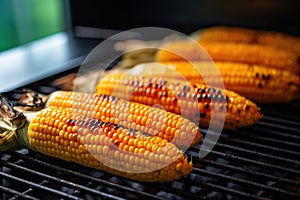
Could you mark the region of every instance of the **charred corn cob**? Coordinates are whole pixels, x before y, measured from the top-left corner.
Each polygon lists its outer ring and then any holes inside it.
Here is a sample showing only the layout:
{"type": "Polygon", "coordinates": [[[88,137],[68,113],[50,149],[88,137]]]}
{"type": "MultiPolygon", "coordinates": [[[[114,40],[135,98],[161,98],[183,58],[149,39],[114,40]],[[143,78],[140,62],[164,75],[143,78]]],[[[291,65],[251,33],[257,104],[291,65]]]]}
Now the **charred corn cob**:
{"type": "Polygon", "coordinates": [[[203,29],[199,35],[199,41],[220,42],[232,42],[243,43],[256,44],[260,44],[277,47],[282,48],[293,51],[299,55],[300,49],[300,37],[294,36],[280,32],[270,31],[257,30],[245,28],[235,27],[215,26],[217,27],[212,27],[203,29]]]}
{"type": "Polygon", "coordinates": [[[130,100],[152,106],[153,105],[158,104],[168,111],[185,116],[195,122],[200,123],[200,125],[208,127],[212,118],[212,114],[216,114],[217,118],[213,118],[215,123],[219,120],[225,119],[224,129],[225,128],[231,129],[244,126],[251,125],[261,118],[261,115],[258,107],[251,101],[231,91],[223,91],[203,85],[196,84],[190,85],[187,83],[180,81],[168,79],[150,78],[139,76],[134,76],[118,74],[111,74],[101,79],[101,80],[97,86],[97,92],[103,94],[112,95],[112,94],[120,98],[128,98],[127,94],[130,93],[130,100]]]}
{"type": "Polygon", "coordinates": [[[108,122],[121,125],[122,126],[140,131],[145,132],[151,135],[155,135],[175,144],[176,145],[181,148],[186,148],[194,145],[199,142],[202,136],[200,133],[198,126],[187,119],[176,114],[164,111],[158,108],[152,107],[137,103],[117,98],[117,97],[106,95],[58,91],[50,95],[47,101],[47,105],[46,106],[71,110],[74,114],[87,116],[98,119],[104,122],[108,122]]]}
{"type": "MultiPolygon", "coordinates": [[[[286,70],[279,70],[262,66],[228,62],[215,62],[215,65],[221,76],[226,89],[234,91],[243,96],[257,103],[278,103],[287,102],[300,97],[300,77],[286,70]]],[[[182,61],[176,62],[163,62],[162,64],[175,70],[168,70],[166,73],[163,69],[159,70],[146,70],[148,69],[141,70],[141,74],[145,76],[175,78],[176,76],[175,71],[179,72],[184,77],[191,82],[201,84],[208,83],[212,86],[218,86],[218,78],[216,73],[212,72],[211,63],[201,62],[196,62],[190,63],[182,61]],[[204,79],[199,73],[199,72],[206,75],[204,79]],[[199,68],[199,71],[195,70],[199,68]]]]}
{"type": "Polygon", "coordinates": [[[17,144],[16,140],[24,146],[41,153],[68,161],[78,163],[85,166],[105,171],[120,176],[135,180],[151,182],[163,182],[175,180],[191,172],[192,168],[192,163],[188,161],[184,154],[171,143],[156,136],[147,136],[139,131],[128,129],[122,126],[107,122],[103,122],[92,118],[75,115],[71,112],[65,110],[54,108],[48,108],[37,112],[24,114],[15,113],[17,117],[14,117],[9,120],[1,114],[1,126],[0,133],[2,137],[0,139],[0,150],[5,150],[17,144]]]}
{"type": "MultiPolygon", "coordinates": [[[[253,65],[261,65],[274,68],[288,70],[292,72],[300,73],[300,59],[295,53],[281,49],[275,48],[274,47],[256,44],[232,43],[210,42],[201,42],[200,44],[206,51],[213,61],[218,62],[218,61],[225,62],[235,62],[248,64],[253,65]]],[[[156,61],[162,62],[167,61],[182,61],[186,60],[191,61],[207,60],[208,58],[202,51],[195,43],[187,41],[178,41],[176,42],[168,43],[163,46],[164,50],[158,50],[156,57],[156,61]],[[179,56],[181,55],[185,57],[179,56]]]]}

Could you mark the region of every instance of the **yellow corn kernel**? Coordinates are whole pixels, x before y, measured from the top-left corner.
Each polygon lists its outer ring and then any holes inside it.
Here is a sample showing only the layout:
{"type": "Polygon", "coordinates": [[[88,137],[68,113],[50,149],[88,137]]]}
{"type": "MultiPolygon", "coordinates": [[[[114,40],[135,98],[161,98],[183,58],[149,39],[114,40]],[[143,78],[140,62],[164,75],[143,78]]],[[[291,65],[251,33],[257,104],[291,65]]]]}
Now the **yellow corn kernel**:
{"type": "Polygon", "coordinates": [[[108,172],[116,175],[135,180],[153,182],[162,182],[175,180],[191,172],[192,168],[192,163],[188,162],[184,154],[172,144],[168,142],[160,142],[161,138],[154,136],[147,136],[140,132],[135,130],[130,130],[121,126],[108,122],[104,122],[84,116],[74,116],[73,113],[65,110],[58,110],[54,108],[49,108],[43,110],[36,115],[33,122],[30,123],[28,129],[28,136],[31,147],[36,150],[44,154],[80,164],[108,172]],[[61,123],[70,126],[78,126],[78,129],[70,129],[76,132],[66,132],[72,137],[61,137],[62,142],[58,142],[55,137],[51,137],[52,133],[43,131],[37,124],[59,128],[58,125],[50,125],[48,121],[43,120],[41,116],[50,116],[57,119],[61,118],[61,123]],[[117,137],[120,135],[125,135],[129,137],[129,141],[134,140],[127,145],[131,148],[136,149],[135,153],[130,152],[121,145],[124,141],[124,137],[117,137]],[[149,144],[158,148],[148,149],[148,157],[144,150],[149,144]],[[73,138],[73,135],[78,135],[84,142],[79,141],[77,137],[73,138]],[[80,143],[79,146],[75,146],[75,141],[80,143]],[[112,134],[112,132],[117,132],[117,129],[120,134],[112,134]],[[147,162],[155,164],[153,165],[146,165],[147,162]],[[40,135],[45,135],[50,137],[40,137],[40,135]],[[64,145],[66,140],[69,145],[64,145]],[[172,150],[172,155],[167,154],[172,150]],[[94,137],[94,141],[90,139],[94,137]]]}
{"type": "MultiPolygon", "coordinates": [[[[253,65],[261,65],[274,68],[288,70],[292,72],[300,73],[300,68],[299,57],[293,52],[288,51],[283,49],[258,44],[254,44],[222,42],[205,42],[200,42],[200,46],[206,51],[213,61],[218,62],[232,62],[243,63],[253,65]]],[[[163,47],[168,50],[158,50],[156,57],[156,61],[160,62],[169,61],[184,61],[186,60],[191,61],[210,60],[205,54],[201,53],[201,48],[197,47],[194,42],[184,41],[178,41],[176,42],[168,43],[163,47]],[[179,56],[184,54],[184,57],[179,56]]]]}
{"type": "Polygon", "coordinates": [[[74,115],[85,115],[89,117],[94,117],[104,122],[108,122],[120,125],[124,127],[141,131],[149,130],[147,134],[156,135],[162,135],[170,141],[182,148],[186,148],[194,145],[199,142],[202,136],[197,125],[189,120],[184,120],[184,118],[176,114],[170,112],[166,112],[158,108],[153,107],[117,98],[118,97],[102,94],[92,94],[58,91],[60,92],[53,93],[49,98],[47,104],[51,107],[67,109],[72,111],[74,115]],[[180,132],[185,132],[188,126],[192,127],[192,132],[188,132],[186,140],[191,142],[191,144],[187,146],[180,146],[181,142],[178,140],[179,136],[174,138],[176,130],[180,130],[180,132]],[[171,128],[171,131],[166,132],[160,125],[161,123],[171,128]],[[70,101],[70,98],[73,102],[69,104],[74,106],[63,106],[61,102],[70,101]],[[172,122],[176,121],[180,123],[179,127],[175,124],[167,124],[168,122],[172,122]],[[143,120],[150,121],[145,124],[141,122],[143,118],[148,118],[143,120]],[[93,111],[96,111],[96,116],[92,115],[93,111]]]}
{"type": "Polygon", "coordinates": [[[299,55],[300,49],[300,38],[296,36],[291,35],[284,33],[273,31],[256,30],[247,28],[219,26],[214,27],[206,28],[202,30],[199,38],[200,41],[221,42],[232,42],[243,43],[256,44],[260,44],[277,47],[282,48],[293,51],[299,55]]]}
{"type": "MultiPolygon", "coordinates": [[[[226,115],[224,128],[229,128],[229,129],[251,125],[261,118],[260,111],[256,104],[232,91],[222,91],[218,89],[208,87],[202,84],[196,84],[190,85],[187,83],[177,80],[157,78],[142,76],[135,76],[116,74],[111,74],[101,79],[101,80],[97,86],[97,92],[103,94],[110,95],[114,95],[120,98],[127,98],[127,94],[122,91],[131,90],[130,101],[141,103],[152,106],[154,101],[152,100],[157,100],[158,104],[167,111],[182,115],[199,124],[202,126],[209,126],[212,113],[219,115],[226,112],[226,115]],[[236,108],[245,105],[247,109],[236,108]],[[148,98],[139,98],[142,96],[146,96],[148,98]],[[165,101],[165,98],[170,99],[170,101],[165,101]],[[154,89],[154,93],[150,92],[154,89]]],[[[175,120],[169,120],[165,122],[168,126],[165,130],[166,135],[179,135],[181,143],[185,143],[189,141],[185,139],[192,132],[194,128],[192,124],[181,125],[181,130],[186,130],[179,132],[176,118],[175,120]]],[[[163,124],[161,123],[157,123],[155,129],[161,129],[163,124]]]]}
{"type": "MultiPolygon", "coordinates": [[[[300,90],[300,77],[286,70],[280,70],[263,66],[229,62],[215,62],[215,65],[221,77],[226,89],[231,90],[257,103],[278,103],[287,102],[299,98],[300,90]]],[[[182,61],[176,62],[163,62],[163,64],[173,69],[182,74],[188,81],[201,84],[208,83],[212,86],[218,86],[219,82],[216,73],[210,71],[210,63],[202,62],[196,62],[190,63],[182,61]],[[198,73],[206,74],[205,79],[198,73]],[[199,71],[195,69],[199,69],[199,71]]],[[[176,77],[171,71],[165,74],[160,71],[153,70],[149,71],[145,70],[141,75],[172,78],[176,77]]]]}

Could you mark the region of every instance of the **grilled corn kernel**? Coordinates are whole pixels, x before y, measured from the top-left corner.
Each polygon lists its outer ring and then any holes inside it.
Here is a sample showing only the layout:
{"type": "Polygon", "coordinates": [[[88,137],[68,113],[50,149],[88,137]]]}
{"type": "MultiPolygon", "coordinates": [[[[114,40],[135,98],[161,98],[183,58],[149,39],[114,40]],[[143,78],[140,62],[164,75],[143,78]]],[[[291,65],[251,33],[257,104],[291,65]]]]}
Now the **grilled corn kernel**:
{"type": "MultiPolygon", "coordinates": [[[[245,64],[256,65],[261,65],[274,68],[287,70],[292,72],[299,73],[300,69],[299,57],[293,52],[287,51],[283,49],[277,48],[270,46],[256,44],[215,42],[203,42],[205,41],[199,43],[206,51],[213,61],[245,63],[245,64]]],[[[201,49],[191,42],[187,41],[176,41],[178,42],[168,43],[163,47],[168,50],[159,50],[156,56],[156,60],[160,62],[169,61],[197,61],[205,59],[208,60],[209,58],[203,54],[201,54],[201,49]],[[183,55],[184,57],[180,56],[183,55]]]]}
{"type": "Polygon", "coordinates": [[[296,36],[291,35],[279,32],[271,31],[258,30],[236,27],[215,26],[217,27],[212,27],[201,30],[201,35],[198,40],[204,41],[225,42],[247,43],[252,44],[260,44],[282,48],[293,51],[299,55],[300,49],[300,38],[296,36]]]}
{"type": "Polygon", "coordinates": [[[48,105],[51,107],[68,109],[73,111],[74,115],[83,115],[99,119],[104,122],[110,122],[116,124],[118,124],[131,129],[136,129],[140,131],[145,131],[149,134],[154,135],[159,135],[168,140],[171,141],[179,147],[184,148],[195,145],[200,140],[202,136],[197,125],[194,123],[176,114],[170,112],[166,112],[158,108],[153,107],[117,98],[118,97],[102,94],[90,94],[60,91],[52,94],[52,95],[48,100],[48,105]],[[175,133],[178,129],[182,133],[187,132],[185,141],[190,141],[190,144],[188,145],[180,140],[181,136],[179,135],[175,137],[175,133]],[[65,101],[73,101],[69,104],[64,104],[65,101]],[[192,127],[191,129],[187,130],[187,127],[192,127]],[[177,124],[172,122],[177,122],[177,124]]]}
{"type": "Polygon", "coordinates": [[[135,180],[151,182],[162,182],[175,180],[191,172],[192,168],[192,164],[188,162],[184,154],[171,143],[156,136],[147,136],[139,131],[131,130],[109,122],[103,122],[89,117],[73,115],[73,113],[65,110],[54,108],[41,110],[30,124],[28,130],[28,135],[31,146],[36,150],[44,154],[62,159],[68,161],[75,162],[93,168],[101,170],[120,176],[135,180]],[[57,124],[51,126],[49,122],[42,119],[49,116],[58,119],[66,127],[78,127],[77,129],[73,129],[69,132],[62,128],[57,124]],[[44,132],[43,126],[59,129],[64,133],[56,134],[48,132],[44,132]],[[125,142],[124,134],[133,141],[129,143],[125,142]],[[148,150],[144,151],[148,145],[153,146],[148,150]],[[125,148],[124,142],[130,148],[125,148]],[[148,165],[145,163],[152,163],[155,165],[148,165]],[[54,139],[57,137],[61,138],[58,140],[54,139]]]}
{"type": "MultiPolygon", "coordinates": [[[[251,125],[261,118],[261,115],[258,107],[251,101],[231,91],[222,91],[218,89],[208,87],[202,84],[196,84],[190,85],[184,82],[175,80],[140,76],[134,76],[118,74],[110,74],[103,78],[97,86],[97,92],[103,94],[110,95],[114,95],[120,98],[128,98],[127,94],[123,91],[131,90],[130,97],[130,101],[141,103],[148,105],[160,104],[167,111],[182,115],[195,122],[200,123],[201,126],[209,126],[211,119],[213,113],[217,115],[217,119],[221,121],[222,114],[226,113],[224,128],[229,128],[229,129],[251,125]],[[242,109],[243,105],[248,109],[242,109]]],[[[168,127],[166,129],[167,136],[168,135],[174,132],[179,125],[175,123],[176,121],[170,121],[173,125],[168,127]]],[[[181,133],[182,141],[185,141],[183,135],[187,133],[195,131],[192,126],[188,125],[185,132],[181,133]]],[[[160,124],[157,128],[160,128],[160,124]]]]}
{"type": "MultiPolygon", "coordinates": [[[[286,70],[280,70],[263,66],[229,62],[215,62],[215,66],[219,72],[226,89],[234,91],[243,96],[257,103],[278,103],[287,102],[299,98],[300,88],[300,77],[286,70]]],[[[196,62],[190,63],[182,61],[176,62],[164,62],[163,64],[174,69],[176,71],[182,74],[185,78],[191,82],[202,84],[208,83],[212,86],[218,86],[219,82],[216,73],[211,72],[209,68],[210,64],[205,62],[196,62]],[[196,69],[199,69],[200,73],[206,74],[205,79],[202,77],[196,69]]],[[[169,71],[165,74],[160,71],[153,70],[149,71],[145,70],[142,75],[172,78],[177,77],[169,71]]]]}

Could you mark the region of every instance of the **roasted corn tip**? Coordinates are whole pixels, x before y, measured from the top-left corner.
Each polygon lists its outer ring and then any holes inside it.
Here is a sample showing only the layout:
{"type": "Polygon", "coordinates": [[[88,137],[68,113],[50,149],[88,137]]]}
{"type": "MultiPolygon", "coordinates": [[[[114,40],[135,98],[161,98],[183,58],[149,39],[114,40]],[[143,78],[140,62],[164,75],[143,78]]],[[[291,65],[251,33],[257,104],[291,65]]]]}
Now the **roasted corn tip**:
{"type": "MultiPolygon", "coordinates": [[[[218,62],[234,62],[247,64],[254,65],[262,65],[268,67],[292,71],[290,72],[300,73],[300,60],[298,56],[293,52],[287,51],[283,49],[257,44],[236,43],[222,42],[206,42],[202,41],[204,42],[200,42],[201,47],[206,51],[213,61],[218,62]]],[[[163,46],[162,50],[158,50],[156,57],[156,61],[160,62],[173,61],[204,61],[210,59],[202,52],[203,50],[192,42],[188,41],[175,41],[177,42],[168,43],[163,46]]]]}
{"type": "Polygon", "coordinates": [[[220,42],[233,42],[240,43],[259,44],[276,47],[283,48],[290,51],[293,51],[299,55],[300,49],[300,37],[295,36],[284,33],[273,31],[256,30],[247,28],[219,26],[214,27],[206,28],[202,30],[199,36],[199,41],[220,42]]]}
{"type": "Polygon", "coordinates": [[[151,182],[162,182],[175,180],[191,172],[192,168],[191,162],[188,162],[184,154],[173,145],[166,140],[155,136],[147,136],[141,132],[123,127],[119,125],[87,117],[74,115],[73,113],[65,110],[54,108],[49,108],[41,111],[33,117],[28,127],[28,145],[30,148],[47,155],[93,168],[101,170],[120,176],[135,180],[151,182]]]}
{"type": "Polygon", "coordinates": [[[166,110],[186,117],[202,126],[208,127],[211,123],[211,119],[214,119],[214,123],[220,125],[225,120],[224,128],[231,129],[251,125],[261,118],[260,110],[255,103],[231,91],[224,91],[199,84],[193,83],[191,86],[188,82],[143,76],[136,76],[117,74],[111,74],[101,79],[101,80],[97,86],[97,92],[103,94],[110,95],[114,95],[120,98],[131,98],[128,100],[152,106],[153,105],[159,105],[166,110]],[[214,113],[215,118],[211,118],[214,113]]]}
{"type": "Polygon", "coordinates": [[[114,96],[102,94],[93,94],[59,91],[50,95],[47,101],[47,106],[70,110],[76,115],[82,115],[98,119],[104,122],[108,122],[121,125],[130,129],[134,129],[143,132],[160,137],[175,144],[181,148],[186,148],[194,145],[199,142],[202,136],[197,125],[189,120],[171,112],[167,112],[161,109],[121,99],[114,96]]]}

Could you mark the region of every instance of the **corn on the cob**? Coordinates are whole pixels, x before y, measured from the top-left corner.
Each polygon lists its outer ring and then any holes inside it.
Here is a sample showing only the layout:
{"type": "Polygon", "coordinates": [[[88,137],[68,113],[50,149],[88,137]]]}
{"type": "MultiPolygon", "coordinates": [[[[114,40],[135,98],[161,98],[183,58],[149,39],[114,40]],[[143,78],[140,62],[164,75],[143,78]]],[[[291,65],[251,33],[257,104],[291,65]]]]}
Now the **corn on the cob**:
{"type": "Polygon", "coordinates": [[[287,34],[279,32],[271,31],[257,30],[245,28],[237,27],[216,26],[214,27],[206,28],[202,30],[199,36],[199,41],[220,42],[232,42],[243,43],[256,44],[260,44],[277,47],[282,48],[293,51],[299,55],[300,49],[300,37],[294,36],[287,34]]]}
{"type": "MultiPolygon", "coordinates": [[[[243,96],[257,103],[281,103],[290,101],[299,98],[300,90],[300,77],[286,70],[279,70],[262,66],[228,62],[215,62],[216,69],[219,71],[226,89],[234,91],[243,96]]],[[[188,81],[201,84],[208,83],[212,86],[218,86],[218,78],[216,73],[212,72],[211,63],[201,62],[194,62],[190,63],[183,61],[176,62],[166,62],[160,63],[174,70],[163,71],[163,69],[159,70],[154,69],[150,70],[145,69],[140,71],[141,75],[153,77],[157,77],[176,78],[176,71],[186,78],[188,81]],[[199,72],[205,75],[205,80],[199,73],[199,72]]]]}
{"type": "Polygon", "coordinates": [[[103,94],[112,95],[112,94],[120,98],[127,98],[128,93],[130,93],[130,100],[148,105],[153,105],[158,104],[164,107],[168,111],[182,115],[200,124],[200,125],[208,127],[212,119],[216,122],[225,118],[224,128],[232,129],[253,124],[262,117],[261,116],[259,109],[253,102],[231,91],[222,91],[214,88],[210,88],[204,85],[194,84],[190,86],[189,84],[182,81],[167,79],[148,78],[141,76],[134,76],[118,74],[111,74],[101,79],[101,80],[97,86],[97,92],[103,94]],[[216,114],[217,118],[213,118],[211,114],[216,114]]]}
{"type": "MultiPolygon", "coordinates": [[[[206,51],[213,61],[230,62],[235,62],[248,64],[255,65],[263,65],[269,67],[280,69],[288,70],[292,72],[300,73],[300,59],[295,53],[274,47],[256,44],[234,43],[208,42],[200,42],[200,44],[206,51]]],[[[207,60],[208,59],[203,52],[201,54],[201,48],[197,47],[194,42],[184,41],[178,41],[176,42],[168,43],[164,45],[162,50],[158,50],[156,57],[156,61],[162,62],[167,61],[182,61],[186,60],[191,61],[207,60]],[[185,57],[179,56],[181,55],[185,57]]]]}
{"type": "Polygon", "coordinates": [[[191,172],[192,168],[192,163],[188,161],[184,154],[171,143],[156,136],[147,136],[138,131],[126,128],[115,124],[103,122],[89,117],[79,116],[65,110],[53,108],[48,108],[37,112],[25,114],[22,118],[17,117],[10,120],[4,117],[2,111],[0,122],[6,123],[0,123],[1,127],[0,132],[1,136],[0,141],[0,150],[7,150],[7,148],[16,145],[15,141],[21,142],[24,146],[50,156],[56,157],[68,161],[78,163],[85,166],[101,170],[127,178],[141,181],[154,182],[163,182],[175,180],[191,172]]]}
{"type": "Polygon", "coordinates": [[[131,129],[135,129],[139,131],[146,132],[151,135],[155,135],[171,142],[181,148],[186,148],[194,145],[199,142],[202,136],[197,125],[189,120],[179,115],[164,111],[158,108],[152,107],[137,103],[124,100],[113,96],[97,94],[93,94],[70,92],[58,91],[50,95],[47,101],[47,105],[46,106],[71,110],[75,114],[82,115],[98,119],[104,122],[108,122],[120,125],[131,129]]]}

